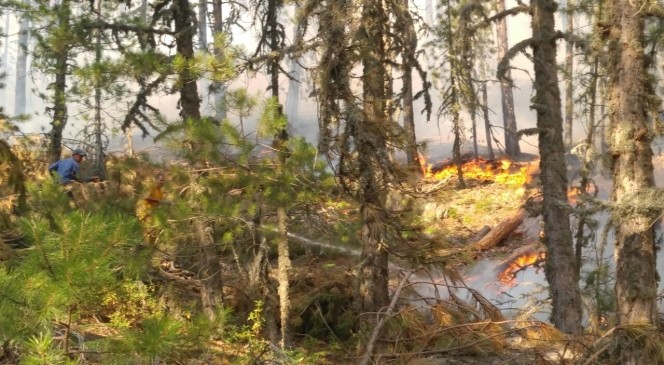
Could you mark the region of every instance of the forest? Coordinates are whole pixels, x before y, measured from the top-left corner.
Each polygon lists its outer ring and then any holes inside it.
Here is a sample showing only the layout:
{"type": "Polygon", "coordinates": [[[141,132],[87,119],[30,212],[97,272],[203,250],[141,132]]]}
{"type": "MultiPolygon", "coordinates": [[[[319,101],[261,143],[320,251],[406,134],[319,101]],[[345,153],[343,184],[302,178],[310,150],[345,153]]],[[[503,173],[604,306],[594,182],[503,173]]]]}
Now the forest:
{"type": "Polygon", "coordinates": [[[0,364],[620,364],[664,364],[664,290],[659,279],[664,266],[657,256],[662,239],[664,157],[660,156],[664,121],[662,102],[664,5],[658,1],[598,0],[515,0],[125,0],[10,0],[0,3],[2,61],[0,127],[0,364]]]}

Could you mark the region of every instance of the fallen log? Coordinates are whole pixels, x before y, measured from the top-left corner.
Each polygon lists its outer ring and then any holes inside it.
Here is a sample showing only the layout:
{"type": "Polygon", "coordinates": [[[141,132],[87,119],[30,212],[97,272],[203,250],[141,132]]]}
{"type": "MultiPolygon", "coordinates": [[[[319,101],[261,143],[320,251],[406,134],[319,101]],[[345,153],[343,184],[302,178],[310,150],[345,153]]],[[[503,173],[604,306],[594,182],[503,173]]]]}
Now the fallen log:
{"type": "Polygon", "coordinates": [[[491,229],[485,236],[471,246],[472,249],[483,251],[493,247],[500,243],[504,239],[522,223],[526,214],[526,210],[521,207],[518,211],[498,224],[495,228],[491,229]]]}

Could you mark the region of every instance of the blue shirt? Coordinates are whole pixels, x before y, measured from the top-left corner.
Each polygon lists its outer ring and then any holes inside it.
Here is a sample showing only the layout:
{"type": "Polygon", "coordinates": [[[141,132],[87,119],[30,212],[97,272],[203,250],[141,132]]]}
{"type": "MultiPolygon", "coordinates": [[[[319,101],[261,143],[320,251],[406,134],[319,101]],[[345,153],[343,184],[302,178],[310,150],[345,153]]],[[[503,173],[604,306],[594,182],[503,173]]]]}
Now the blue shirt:
{"type": "Polygon", "coordinates": [[[53,163],[49,166],[48,171],[52,173],[52,172],[56,171],[59,176],[61,184],[66,184],[71,182],[80,180],[80,165],[72,157],[63,159],[53,163]]]}

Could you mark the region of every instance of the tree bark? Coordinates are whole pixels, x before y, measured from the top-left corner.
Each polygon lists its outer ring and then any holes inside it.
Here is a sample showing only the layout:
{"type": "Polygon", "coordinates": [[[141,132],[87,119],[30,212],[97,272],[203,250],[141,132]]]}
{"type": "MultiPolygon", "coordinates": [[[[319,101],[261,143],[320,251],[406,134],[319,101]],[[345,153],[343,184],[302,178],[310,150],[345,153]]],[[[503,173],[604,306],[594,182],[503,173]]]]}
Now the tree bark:
{"type": "MultiPolygon", "coordinates": [[[[279,43],[278,21],[277,19],[279,8],[276,0],[268,0],[267,18],[266,31],[269,37],[269,47],[271,52],[274,52],[279,49],[279,43]]],[[[273,98],[279,100],[279,64],[282,57],[271,57],[267,69],[270,79],[269,88],[273,98]]]]}
{"type": "Polygon", "coordinates": [[[199,263],[201,266],[199,273],[199,277],[201,282],[201,300],[203,312],[208,318],[212,320],[216,319],[216,312],[223,304],[223,283],[220,263],[216,248],[216,244],[213,239],[212,234],[212,228],[207,224],[198,219],[193,221],[199,243],[199,263]]]}
{"type": "MultiPolygon", "coordinates": [[[[51,124],[52,128],[50,133],[51,137],[50,144],[50,153],[52,162],[60,159],[62,154],[62,144],[63,132],[67,122],[66,84],[67,72],[68,70],[67,65],[71,45],[66,42],[56,43],[52,51],[55,55],[55,82],[53,85],[54,94],[53,115],[51,124]]],[[[62,34],[68,34],[70,26],[69,21],[71,13],[69,0],[63,0],[57,8],[59,22],[58,26],[62,34]]]]}
{"type": "Polygon", "coordinates": [[[199,0],[198,9],[198,22],[199,44],[199,49],[202,51],[207,52],[208,41],[207,38],[207,14],[208,0],[199,0]]]}
{"type": "Polygon", "coordinates": [[[412,18],[409,11],[409,0],[403,0],[403,11],[401,16],[403,24],[403,36],[405,43],[402,56],[403,98],[403,124],[406,136],[407,145],[406,150],[407,162],[413,171],[420,171],[420,165],[415,127],[413,101],[412,60],[416,57],[415,53],[417,48],[417,39],[415,36],[415,31],[412,18]]]}
{"type": "MultiPolygon", "coordinates": [[[[19,31],[18,52],[16,64],[15,106],[14,110],[14,114],[19,115],[26,113],[26,102],[27,68],[28,49],[30,26],[30,20],[26,17],[22,17],[20,22],[19,31]]],[[[25,0],[26,5],[29,6],[31,2],[30,0],[25,0]]]]}
{"type": "Polygon", "coordinates": [[[533,106],[537,113],[537,126],[539,130],[540,174],[543,196],[544,242],[548,252],[545,269],[552,301],[552,323],[563,332],[571,334],[580,334],[582,330],[582,314],[580,292],[576,276],[576,268],[569,217],[569,206],[567,202],[567,181],[563,139],[560,92],[558,85],[554,23],[554,14],[556,6],[553,0],[531,0],[532,13],[533,53],[535,76],[533,106]]]}
{"type": "Polygon", "coordinates": [[[451,114],[454,137],[452,152],[457,169],[457,174],[459,182],[459,187],[465,188],[462,166],[463,163],[461,154],[462,134],[462,123],[460,117],[461,104],[459,99],[460,95],[459,81],[457,78],[460,66],[457,57],[455,44],[452,30],[453,26],[451,15],[451,11],[447,10],[447,34],[449,61],[449,81],[450,85],[449,92],[451,114]]]}
{"type": "MultiPolygon", "coordinates": [[[[196,34],[194,14],[191,6],[189,0],[174,0],[172,8],[176,35],[176,51],[186,60],[187,64],[195,62],[194,57],[194,49],[193,40],[196,34]]],[[[198,94],[197,80],[191,71],[188,64],[179,73],[178,78],[178,83],[180,85],[180,116],[185,120],[190,119],[197,120],[201,120],[200,107],[201,100],[198,94]]]]}
{"type": "MultiPolygon", "coordinates": [[[[505,145],[505,153],[509,156],[513,158],[517,157],[520,153],[519,141],[517,137],[517,127],[514,108],[514,103],[511,82],[511,72],[509,68],[504,72],[504,78],[500,81],[502,96],[502,107],[504,127],[505,145]]],[[[498,61],[502,60],[505,56],[508,49],[507,26],[506,19],[502,18],[498,23],[497,27],[498,53],[498,61]]],[[[496,12],[505,11],[505,0],[498,0],[496,12]]]]}
{"type": "MultiPolygon", "coordinates": [[[[218,44],[217,39],[223,35],[223,23],[222,0],[213,0],[213,35],[215,47],[214,48],[214,53],[218,60],[224,59],[224,51],[222,46],[218,44]]],[[[215,110],[215,119],[220,121],[227,117],[225,102],[226,86],[223,82],[223,80],[212,80],[212,89],[214,90],[215,110]]]]}
{"type": "Polygon", "coordinates": [[[365,49],[362,53],[363,77],[363,109],[362,118],[357,124],[356,141],[359,163],[359,193],[361,224],[361,240],[362,244],[361,265],[358,275],[362,311],[376,311],[389,304],[388,281],[388,254],[383,241],[385,214],[380,198],[380,163],[376,157],[377,150],[387,151],[386,142],[381,132],[380,124],[388,118],[386,103],[385,83],[387,76],[382,63],[385,58],[386,50],[384,26],[387,22],[387,16],[382,0],[364,0],[362,11],[362,35],[365,49]]]}
{"type": "MultiPolygon", "coordinates": [[[[573,116],[574,106],[573,73],[574,69],[573,60],[573,42],[568,40],[566,43],[566,55],[565,68],[566,72],[565,85],[565,118],[564,139],[564,143],[567,149],[572,148],[573,138],[573,116]]],[[[567,34],[572,35],[574,31],[574,23],[573,0],[567,0],[567,7],[566,11],[567,23],[567,34]]]]}
{"type": "MultiPolygon", "coordinates": [[[[647,111],[653,107],[647,101],[654,96],[649,93],[650,88],[644,52],[644,19],[639,5],[627,0],[610,0],[608,4],[608,45],[609,53],[607,69],[608,75],[610,125],[608,133],[613,181],[612,201],[617,204],[629,204],[628,197],[655,187],[652,160],[653,153],[651,147],[652,135],[648,127],[647,111]]],[[[656,301],[657,295],[657,274],[653,223],[658,215],[637,209],[628,216],[618,210],[613,210],[613,220],[616,224],[615,243],[616,277],[616,299],[619,324],[623,327],[637,324],[656,329],[657,319],[656,301]]],[[[657,362],[640,341],[619,341],[621,364],[644,364],[657,362]]]]}
{"type": "Polygon", "coordinates": [[[488,152],[488,159],[492,161],[495,160],[495,155],[493,150],[492,141],[493,138],[491,129],[491,125],[489,116],[488,99],[488,95],[486,82],[482,84],[482,93],[483,103],[482,107],[485,126],[486,140],[488,152]]]}
{"type": "MultiPolygon", "coordinates": [[[[105,179],[105,166],[103,146],[103,125],[101,115],[101,77],[97,77],[95,81],[95,122],[94,134],[95,140],[94,165],[94,174],[102,179],[105,179]]],[[[97,28],[95,38],[95,62],[100,65],[102,58],[101,36],[102,30],[97,28]]],[[[101,21],[102,0],[96,0],[97,21],[101,21]]]]}

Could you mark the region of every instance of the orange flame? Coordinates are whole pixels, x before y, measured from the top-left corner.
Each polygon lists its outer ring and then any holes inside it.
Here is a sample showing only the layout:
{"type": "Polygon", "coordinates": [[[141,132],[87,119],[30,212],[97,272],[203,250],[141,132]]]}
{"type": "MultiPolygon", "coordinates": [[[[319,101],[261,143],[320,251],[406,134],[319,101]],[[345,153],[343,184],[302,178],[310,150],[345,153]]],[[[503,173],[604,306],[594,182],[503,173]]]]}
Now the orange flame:
{"type": "MultiPolygon", "coordinates": [[[[513,166],[512,162],[504,159],[493,162],[480,159],[475,159],[462,165],[463,178],[514,186],[522,186],[530,181],[530,176],[527,167],[523,167],[513,166]]],[[[452,177],[457,176],[457,165],[448,166],[437,172],[432,171],[433,165],[427,164],[426,166],[425,177],[437,180],[444,180],[452,177]]]]}
{"type": "Polygon", "coordinates": [[[505,269],[498,274],[498,280],[502,283],[510,286],[514,286],[516,282],[516,275],[527,268],[533,266],[539,265],[545,260],[546,256],[545,252],[530,252],[519,256],[510,262],[505,269]]]}

